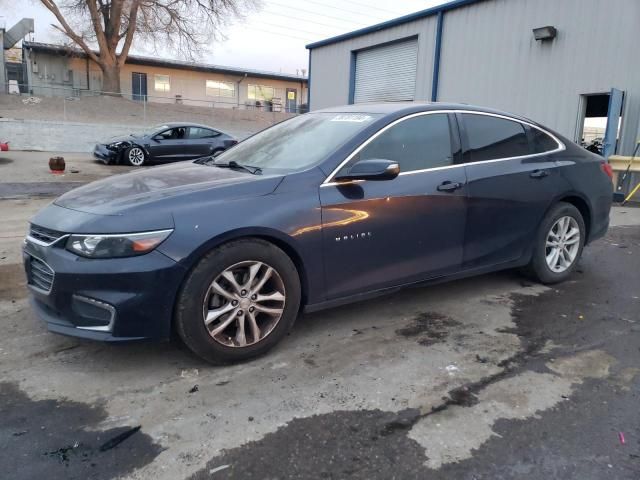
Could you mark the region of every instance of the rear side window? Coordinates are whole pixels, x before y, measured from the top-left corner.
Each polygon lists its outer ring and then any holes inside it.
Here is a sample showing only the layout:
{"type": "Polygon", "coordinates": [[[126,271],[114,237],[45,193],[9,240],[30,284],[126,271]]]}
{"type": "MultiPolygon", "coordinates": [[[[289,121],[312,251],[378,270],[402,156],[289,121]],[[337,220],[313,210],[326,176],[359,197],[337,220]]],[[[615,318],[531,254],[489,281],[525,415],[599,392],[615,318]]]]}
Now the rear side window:
{"type": "Polygon", "coordinates": [[[362,149],[357,158],[361,160],[366,159],[385,159],[397,162],[400,166],[400,171],[405,172],[451,165],[453,163],[450,132],[447,114],[431,114],[414,117],[400,122],[387,130],[362,149]]]}
{"type": "Polygon", "coordinates": [[[536,154],[539,153],[543,153],[552,151],[558,149],[558,143],[554,139],[544,132],[536,128],[532,127],[527,127],[528,130],[532,153],[536,154]]]}
{"type": "Polygon", "coordinates": [[[518,122],[486,115],[462,114],[467,136],[470,155],[470,161],[474,162],[529,155],[531,153],[527,136],[524,125],[518,122]]]}
{"type": "Polygon", "coordinates": [[[189,127],[189,139],[197,139],[210,138],[214,137],[218,135],[218,133],[210,129],[198,127],[189,127]]]}

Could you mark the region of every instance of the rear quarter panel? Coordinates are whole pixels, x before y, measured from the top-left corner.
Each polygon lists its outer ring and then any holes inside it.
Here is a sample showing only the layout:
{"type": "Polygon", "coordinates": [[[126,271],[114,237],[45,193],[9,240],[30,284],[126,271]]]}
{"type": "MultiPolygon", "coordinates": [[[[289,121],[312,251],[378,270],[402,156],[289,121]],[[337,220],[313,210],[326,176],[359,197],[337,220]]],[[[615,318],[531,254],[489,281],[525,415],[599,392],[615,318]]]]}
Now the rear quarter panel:
{"type": "Polygon", "coordinates": [[[591,218],[585,219],[587,228],[587,243],[603,236],[608,229],[610,213],[613,197],[613,185],[611,180],[602,170],[603,158],[587,151],[566,140],[568,149],[556,158],[557,162],[563,175],[570,187],[568,191],[562,193],[563,197],[573,196],[581,198],[588,206],[591,218]]]}

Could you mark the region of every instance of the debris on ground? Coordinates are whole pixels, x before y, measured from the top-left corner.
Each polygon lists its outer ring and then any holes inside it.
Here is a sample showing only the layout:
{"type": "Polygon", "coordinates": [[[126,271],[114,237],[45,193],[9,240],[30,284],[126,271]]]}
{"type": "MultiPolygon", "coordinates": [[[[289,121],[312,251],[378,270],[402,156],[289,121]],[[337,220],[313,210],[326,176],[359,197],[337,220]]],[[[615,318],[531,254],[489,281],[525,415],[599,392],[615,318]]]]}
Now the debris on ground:
{"type": "Polygon", "coordinates": [[[69,454],[71,453],[80,446],[80,443],[76,441],[73,445],[69,445],[58,449],[54,451],[46,452],[43,454],[50,457],[57,458],[60,463],[67,463],[69,460],[69,454]]]}
{"type": "Polygon", "coordinates": [[[127,430],[109,440],[102,445],[99,449],[102,452],[109,450],[117,446],[124,441],[137,432],[142,428],[138,425],[127,430]]]}
{"type": "Polygon", "coordinates": [[[199,387],[198,384],[196,384],[187,392],[191,394],[194,393],[195,393],[199,391],[199,387]]]}
{"type": "Polygon", "coordinates": [[[183,378],[188,378],[195,377],[199,376],[199,370],[196,368],[192,369],[183,369],[181,372],[180,377],[183,378]]]}
{"type": "Polygon", "coordinates": [[[230,467],[230,465],[226,464],[228,465],[222,465],[213,469],[212,468],[209,472],[209,474],[213,474],[226,469],[230,467]]]}
{"type": "Polygon", "coordinates": [[[452,404],[464,407],[470,407],[477,404],[479,401],[478,397],[466,386],[462,386],[454,389],[449,392],[449,396],[452,404]]]}
{"type": "Polygon", "coordinates": [[[619,440],[622,445],[625,445],[626,443],[625,437],[623,432],[619,432],[618,434],[619,440]]]}
{"type": "Polygon", "coordinates": [[[38,97],[31,96],[24,99],[22,99],[22,103],[26,105],[34,104],[38,104],[41,103],[42,99],[38,97]]]}

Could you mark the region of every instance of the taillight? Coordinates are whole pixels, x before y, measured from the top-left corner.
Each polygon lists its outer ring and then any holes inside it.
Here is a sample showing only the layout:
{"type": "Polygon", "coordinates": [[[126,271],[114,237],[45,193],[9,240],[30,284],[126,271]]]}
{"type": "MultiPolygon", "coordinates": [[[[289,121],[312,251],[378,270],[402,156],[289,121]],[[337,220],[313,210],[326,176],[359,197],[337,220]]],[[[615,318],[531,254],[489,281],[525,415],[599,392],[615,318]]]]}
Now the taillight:
{"type": "Polygon", "coordinates": [[[611,179],[613,179],[613,170],[612,165],[606,162],[602,162],[601,165],[601,167],[604,173],[611,179]]]}

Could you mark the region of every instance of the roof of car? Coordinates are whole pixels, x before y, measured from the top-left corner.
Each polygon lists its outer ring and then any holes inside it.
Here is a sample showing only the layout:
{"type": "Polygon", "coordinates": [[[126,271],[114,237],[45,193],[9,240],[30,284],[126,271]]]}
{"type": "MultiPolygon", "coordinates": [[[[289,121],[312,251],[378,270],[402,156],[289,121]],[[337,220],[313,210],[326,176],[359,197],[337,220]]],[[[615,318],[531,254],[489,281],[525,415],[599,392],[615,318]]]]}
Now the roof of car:
{"type": "Polygon", "coordinates": [[[340,113],[363,113],[394,114],[405,113],[407,114],[424,111],[447,110],[466,110],[507,116],[512,118],[534,123],[533,121],[521,116],[515,114],[494,109],[466,104],[435,102],[417,102],[394,102],[372,103],[363,103],[351,105],[338,106],[314,111],[315,112],[340,113]]]}
{"type": "Polygon", "coordinates": [[[215,129],[215,128],[207,125],[195,123],[187,122],[165,122],[167,123],[158,124],[159,126],[176,127],[197,127],[211,129],[215,129]]]}

